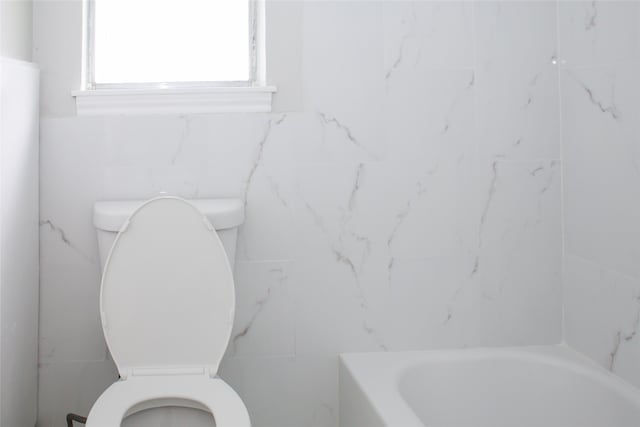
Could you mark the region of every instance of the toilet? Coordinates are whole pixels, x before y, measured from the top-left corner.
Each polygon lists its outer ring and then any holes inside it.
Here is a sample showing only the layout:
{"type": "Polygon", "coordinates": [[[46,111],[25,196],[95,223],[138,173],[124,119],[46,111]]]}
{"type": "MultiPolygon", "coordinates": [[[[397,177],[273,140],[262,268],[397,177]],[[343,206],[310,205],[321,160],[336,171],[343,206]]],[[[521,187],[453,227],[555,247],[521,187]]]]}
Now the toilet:
{"type": "Polygon", "coordinates": [[[178,413],[187,417],[173,424],[188,427],[199,425],[187,414],[207,412],[212,414],[216,427],[240,427],[251,426],[246,407],[236,392],[216,374],[228,344],[234,320],[235,298],[232,264],[235,252],[237,228],[244,220],[244,206],[241,200],[231,199],[185,200],[174,197],[160,197],[147,201],[96,202],[94,212],[94,224],[97,230],[101,261],[104,267],[100,293],[100,313],[105,339],[120,376],[95,402],[88,416],[86,427],[119,427],[127,417],[136,418],[136,425],[160,426],[161,422],[149,415],[145,424],[144,413],[167,409],[173,420],[178,413]]]}

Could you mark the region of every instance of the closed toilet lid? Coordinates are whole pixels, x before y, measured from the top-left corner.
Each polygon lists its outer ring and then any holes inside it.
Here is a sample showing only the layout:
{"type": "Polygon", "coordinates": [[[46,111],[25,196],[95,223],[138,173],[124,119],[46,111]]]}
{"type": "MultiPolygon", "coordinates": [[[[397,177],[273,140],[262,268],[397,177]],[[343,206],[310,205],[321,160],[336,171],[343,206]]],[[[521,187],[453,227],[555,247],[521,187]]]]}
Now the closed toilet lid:
{"type": "Polygon", "coordinates": [[[147,202],[132,214],[115,241],[105,266],[101,287],[100,309],[104,333],[108,346],[120,373],[124,377],[138,370],[152,372],[157,369],[206,368],[213,375],[217,370],[228,343],[233,323],[235,303],[233,277],[225,251],[217,234],[203,214],[185,200],[171,197],[162,197],[147,202]]]}

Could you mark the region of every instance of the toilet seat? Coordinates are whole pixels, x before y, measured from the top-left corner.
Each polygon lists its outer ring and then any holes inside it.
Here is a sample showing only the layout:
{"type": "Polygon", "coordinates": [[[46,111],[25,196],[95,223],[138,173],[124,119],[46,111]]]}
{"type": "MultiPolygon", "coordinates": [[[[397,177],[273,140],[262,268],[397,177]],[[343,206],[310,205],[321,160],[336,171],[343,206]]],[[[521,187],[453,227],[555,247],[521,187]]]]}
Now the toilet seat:
{"type": "Polygon", "coordinates": [[[190,406],[206,410],[212,413],[217,427],[247,427],[251,425],[248,413],[242,401],[235,391],[221,379],[195,375],[180,375],[178,376],[163,376],[133,377],[129,379],[116,382],[103,393],[93,406],[87,420],[86,427],[113,427],[120,426],[124,418],[138,411],[155,407],[172,405],[179,406],[190,406]]]}
{"type": "Polygon", "coordinates": [[[235,293],[232,272],[223,246],[216,232],[204,215],[185,200],[173,197],[161,197],[146,202],[131,215],[116,238],[104,268],[100,294],[100,312],[105,339],[122,378],[126,378],[137,369],[170,367],[177,368],[206,368],[214,377],[228,344],[233,324],[235,307],[235,293]]]}
{"type": "Polygon", "coordinates": [[[164,406],[192,406],[211,411],[218,427],[250,426],[247,410],[238,395],[223,381],[215,376],[229,341],[234,318],[235,296],[233,277],[225,251],[215,230],[206,217],[187,201],[173,197],[160,197],[146,202],[132,214],[118,235],[105,265],[100,292],[100,313],[106,342],[122,379],[110,386],[94,404],[87,421],[89,427],[119,427],[125,416],[146,408],[164,406]]]}

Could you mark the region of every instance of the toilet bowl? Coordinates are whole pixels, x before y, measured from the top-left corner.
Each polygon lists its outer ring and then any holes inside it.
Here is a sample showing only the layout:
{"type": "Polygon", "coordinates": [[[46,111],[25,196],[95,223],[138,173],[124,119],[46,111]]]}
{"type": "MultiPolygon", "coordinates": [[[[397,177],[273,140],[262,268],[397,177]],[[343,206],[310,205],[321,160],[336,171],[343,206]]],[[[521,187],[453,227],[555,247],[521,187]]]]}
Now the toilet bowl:
{"type": "MultiPolygon", "coordinates": [[[[109,387],[94,404],[87,418],[87,427],[117,427],[132,414],[140,415],[153,408],[190,408],[194,411],[206,411],[211,413],[217,427],[251,426],[247,409],[237,393],[216,374],[228,344],[234,319],[235,299],[233,276],[226,249],[235,247],[235,228],[243,221],[243,204],[237,200],[188,201],[173,197],[161,197],[145,202],[104,202],[95,204],[94,223],[103,236],[98,236],[102,252],[110,245],[110,251],[105,263],[100,292],[100,313],[105,339],[121,379],[109,387]],[[234,232],[226,237],[226,247],[219,237],[216,228],[234,232]],[[114,234],[119,230],[111,246],[109,234],[114,234]]],[[[186,419],[176,425],[193,426],[186,419]]]]}

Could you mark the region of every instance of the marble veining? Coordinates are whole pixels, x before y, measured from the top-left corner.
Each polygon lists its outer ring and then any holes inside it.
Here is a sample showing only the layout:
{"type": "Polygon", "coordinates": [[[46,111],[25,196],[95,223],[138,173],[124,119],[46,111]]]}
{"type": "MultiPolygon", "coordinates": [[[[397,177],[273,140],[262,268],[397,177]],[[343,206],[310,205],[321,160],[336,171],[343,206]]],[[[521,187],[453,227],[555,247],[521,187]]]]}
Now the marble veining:
{"type": "Polygon", "coordinates": [[[318,406],[314,408],[311,420],[313,426],[323,424],[317,424],[328,418],[334,422],[337,422],[336,414],[334,409],[329,403],[321,401],[318,406]]]}
{"type": "Polygon", "coordinates": [[[590,103],[596,107],[602,112],[610,116],[615,120],[620,119],[620,113],[615,102],[615,81],[612,81],[610,85],[610,92],[608,105],[595,94],[593,89],[591,88],[577,77],[574,73],[568,71],[568,74],[575,82],[579,84],[582,89],[587,95],[590,103]]]}
{"type": "MultiPolygon", "coordinates": [[[[244,326],[241,326],[240,331],[234,334],[231,340],[232,350],[232,354],[237,353],[240,341],[248,335],[254,324],[266,305],[268,304],[272,295],[273,288],[270,286],[265,289],[265,293],[255,301],[252,313],[249,319],[244,326]]],[[[277,275],[277,286],[281,288],[288,279],[288,276],[282,268],[273,268],[269,270],[269,275],[277,275]]]]}
{"type": "Polygon", "coordinates": [[[540,77],[542,73],[541,72],[537,72],[534,76],[529,82],[528,87],[528,92],[526,101],[523,106],[523,110],[529,107],[534,101],[534,95],[533,90],[537,84],[540,77]]]}
{"type": "MultiPolygon", "coordinates": [[[[401,38],[396,57],[392,64],[390,68],[385,75],[385,79],[388,83],[394,72],[399,68],[403,61],[404,51],[409,40],[416,37],[415,32],[415,27],[417,24],[417,19],[415,2],[411,2],[410,6],[411,8],[411,15],[409,19],[409,28],[406,32],[401,38]]],[[[419,61],[419,54],[415,61],[416,65],[419,61]]],[[[401,23],[406,24],[407,20],[403,19],[401,23]]]]}
{"type": "Polygon", "coordinates": [[[342,132],[349,142],[358,148],[369,156],[373,160],[377,159],[377,156],[367,147],[355,137],[351,129],[340,121],[335,117],[332,117],[322,112],[318,112],[318,116],[321,122],[325,126],[332,126],[342,132]]]}
{"type": "Polygon", "coordinates": [[[444,124],[440,133],[442,135],[447,134],[450,129],[451,125],[451,118],[456,110],[459,106],[469,95],[472,91],[474,87],[475,83],[475,72],[471,71],[470,79],[468,83],[455,97],[452,101],[446,114],[444,118],[444,124]]]}
{"type": "Polygon", "coordinates": [[[604,106],[601,100],[596,99],[594,95],[592,90],[582,83],[581,84],[582,87],[588,95],[591,103],[599,108],[601,112],[609,114],[615,120],[619,119],[619,113],[614,100],[614,91],[612,87],[612,97],[611,95],[612,100],[610,106],[604,106]]]}
{"type": "MultiPolygon", "coordinates": [[[[358,195],[364,180],[365,170],[365,164],[360,162],[357,166],[353,185],[348,200],[346,211],[343,213],[340,226],[341,228],[338,240],[342,246],[347,238],[352,239],[360,249],[360,263],[354,264],[348,257],[346,260],[348,265],[353,268],[354,275],[358,278],[358,273],[361,273],[368,258],[371,253],[373,244],[370,238],[353,230],[349,225],[354,219],[356,214],[357,201],[358,195]]],[[[339,253],[336,253],[336,257],[339,257],[339,253]]]]}
{"type": "Polygon", "coordinates": [[[396,215],[394,224],[390,233],[386,241],[386,244],[389,255],[389,260],[387,264],[387,271],[388,281],[391,282],[391,277],[395,259],[393,255],[393,243],[398,233],[398,231],[405,221],[407,217],[411,212],[413,203],[427,192],[426,188],[420,181],[416,183],[416,188],[413,195],[406,203],[402,209],[396,215]]]}
{"type": "Polygon", "coordinates": [[[563,101],[563,116],[572,118],[565,125],[563,176],[565,191],[565,242],[563,292],[567,343],[634,385],[640,385],[640,371],[636,368],[640,349],[637,334],[640,323],[640,284],[637,271],[638,235],[636,230],[638,158],[637,125],[630,119],[638,115],[638,101],[637,62],[639,58],[637,31],[640,17],[637,2],[615,2],[593,1],[562,5],[559,9],[563,44],[562,56],[567,58],[561,86],[563,101]]]}
{"type": "Polygon", "coordinates": [[[587,31],[595,30],[597,26],[598,12],[596,1],[592,1],[585,9],[585,24],[584,29],[587,31]]]}
{"type": "MultiPolygon", "coordinates": [[[[257,152],[253,161],[245,182],[243,197],[245,204],[247,203],[248,195],[251,184],[255,174],[262,161],[265,146],[271,134],[272,128],[283,123],[287,116],[288,115],[284,114],[276,119],[270,119],[267,123],[262,138],[257,145],[257,152]]],[[[272,188],[277,189],[277,186],[272,188]]]]}
{"type": "MultiPolygon", "coordinates": [[[[181,155],[185,142],[188,138],[191,130],[191,116],[183,116],[182,119],[184,122],[183,130],[181,135],[175,152],[171,160],[171,165],[175,165],[179,156],[181,155]]],[[[197,195],[197,189],[196,192],[197,195]]]]}
{"type": "Polygon", "coordinates": [[[350,212],[352,212],[355,206],[356,198],[359,189],[361,184],[361,176],[364,168],[364,164],[360,163],[357,168],[356,173],[355,181],[349,197],[348,207],[350,212]]]}
{"type": "Polygon", "coordinates": [[[52,233],[56,234],[61,242],[88,261],[93,264],[96,264],[96,260],[88,255],[69,239],[66,232],[61,228],[55,225],[51,220],[47,219],[42,219],[39,223],[40,227],[48,228],[52,233]]]}
{"type": "MultiPolygon", "coordinates": [[[[551,173],[549,173],[546,182],[539,191],[540,196],[541,195],[547,192],[554,183],[556,178],[555,174],[556,172],[557,161],[551,161],[549,165],[549,170],[550,168],[551,173]]],[[[533,170],[530,174],[534,177],[539,173],[545,170],[544,166],[533,170]]]]}
{"type": "MultiPolygon", "coordinates": [[[[358,292],[359,308],[366,310],[368,307],[368,301],[360,283],[359,270],[352,258],[344,251],[342,244],[345,232],[344,222],[337,240],[337,246],[334,241],[322,218],[313,208],[308,202],[304,201],[305,208],[312,217],[315,224],[321,231],[326,240],[335,261],[347,267],[353,277],[358,292]]],[[[370,244],[366,238],[362,237],[359,241],[364,243],[364,253],[366,254],[370,244]]]]}
{"type": "MultiPolygon", "coordinates": [[[[478,251],[482,250],[484,229],[488,214],[496,191],[498,178],[498,161],[493,161],[491,169],[492,173],[488,191],[487,194],[480,218],[478,233],[478,251]]],[[[471,274],[473,276],[478,273],[480,266],[480,256],[478,252],[476,256],[471,274]]]]}
{"type": "Polygon", "coordinates": [[[616,331],[613,342],[614,342],[613,347],[609,355],[608,369],[613,372],[615,368],[616,359],[618,355],[621,345],[629,343],[635,338],[640,324],[640,296],[635,298],[636,308],[635,316],[630,330],[627,332],[621,329],[616,331]]]}
{"type": "Polygon", "coordinates": [[[637,261],[639,252],[637,218],[640,207],[638,203],[638,127],[634,119],[638,114],[640,87],[637,80],[639,55],[638,32],[640,21],[637,2],[615,1],[560,2],[559,9],[561,57],[566,60],[561,70],[562,114],[565,119],[563,173],[565,200],[564,236],[565,240],[563,293],[567,342],[622,378],[636,385],[640,385],[640,371],[637,366],[640,348],[637,336],[640,319],[640,279],[637,261]]]}

